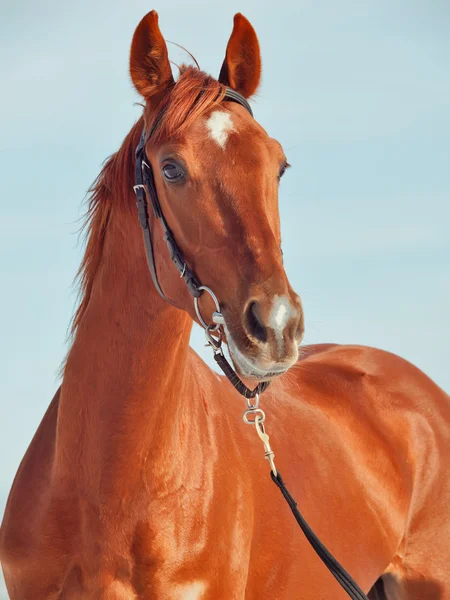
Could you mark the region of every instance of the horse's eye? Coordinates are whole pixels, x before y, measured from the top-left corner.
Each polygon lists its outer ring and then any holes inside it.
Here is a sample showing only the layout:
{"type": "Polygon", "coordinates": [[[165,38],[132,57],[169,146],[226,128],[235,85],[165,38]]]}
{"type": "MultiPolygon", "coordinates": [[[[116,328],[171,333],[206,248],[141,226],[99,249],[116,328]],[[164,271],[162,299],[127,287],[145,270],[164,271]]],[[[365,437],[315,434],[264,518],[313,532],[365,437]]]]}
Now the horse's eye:
{"type": "Polygon", "coordinates": [[[163,175],[167,181],[171,182],[178,181],[184,177],[184,170],[179,164],[175,163],[166,163],[162,168],[163,175]]]}
{"type": "Polygon", "coordinates": [[[278,180],[280,180],[283,176],[285,174],[286,170],[290,165],[286,162],[284,162],[281,167],[278,176],[278,180]]]}

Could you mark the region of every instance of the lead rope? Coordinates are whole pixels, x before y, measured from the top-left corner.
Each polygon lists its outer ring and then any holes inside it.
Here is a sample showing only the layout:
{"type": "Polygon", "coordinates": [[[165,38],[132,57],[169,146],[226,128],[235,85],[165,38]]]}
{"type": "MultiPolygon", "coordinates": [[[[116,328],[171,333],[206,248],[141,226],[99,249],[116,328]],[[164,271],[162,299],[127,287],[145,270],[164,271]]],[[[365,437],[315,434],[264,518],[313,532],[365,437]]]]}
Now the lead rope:
{"type": "Polygon", "coordinates": [[[272,480],[280,490],[284,498],[288,504],[296,520],[310,544],[331,573],[347,593],[354,600],[368,600],[368,598],[346,570],[337,560],[320,540],[308,524],[300,512],[296,502],[288,490],[280,473],[276,468],[274,460],[275,455],[270,445],[269,436],[265,431],[264,422],[266,417],[264,412],[259,406],[259,394],[256,392],[255,401],[252,405],[247,398],[247,410],[245,410],[243,417],[245,423],[255,426],[257,434],[263,443],[265,458],[269,461],[271,469],[270,474],[272,480]]]}
{"type": "MultiPolygon", "coordinates": [[[[264,456],[269,462],[271,470],[270,475],[272,480],[279,489],[308,541],[330,572],[346,592],[352,600],[368,600],[368,598],[346,570],[331,553],[312,530],[300,512],[296,502],[288,490],[280,473],[276,468],[274,460],[275,455],[270,445],[270,441],[264,425],[266,417],[265,413],[259,406],[260,393],[266,389],[267,385],[260,392],[259,388],[260,384],[252,391],[243,384],[233,370],[226,359],[221,348],[222,340],[222,335],[216,326],[209,326],[201,319],[204,324],[206,337],[209,345],[213,348],[215,359],[227,375],[222,365],[224,360],[230,371],[230,376],[227,376],[241,395],[245,397],[247,408],[242,416],[245,424],[254,425],[257,433],[264,446],[264,456]],[[236,384],[231,377],[232,372],[243,387],[236,384]],[[211,333],[218,333],[219,339],[214,338],[211,333]]],[[[220,321],[220,313],[215,312],[216,321],[220,321]]]]}
{"type": "Polygon", "coordinates": [[[353,600],[369,600],[358,585],[344,568],[324,545],[310,527],[298,509],[297,504],[287,489],[280,473],[275,471],[271,470],[270,474],[273,482],[277,485],[290,508],[296,520],[310,544],[323,562],[342,587],[353,600]]]}

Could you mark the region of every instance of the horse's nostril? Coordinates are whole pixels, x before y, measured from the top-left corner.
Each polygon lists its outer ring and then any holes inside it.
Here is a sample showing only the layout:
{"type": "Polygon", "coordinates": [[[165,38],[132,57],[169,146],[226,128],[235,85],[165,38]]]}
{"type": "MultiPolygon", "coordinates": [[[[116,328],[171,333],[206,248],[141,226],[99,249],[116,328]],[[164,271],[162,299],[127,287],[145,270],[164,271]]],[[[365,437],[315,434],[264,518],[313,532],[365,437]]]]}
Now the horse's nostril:
{"type": "Polygon", "coordinates": [[[254,301],[248,305],[246,313],[246,323],[249,333],[258,340],[263,342],[267,342],[267,331],[262,321],[258,302],[254,301]]]}

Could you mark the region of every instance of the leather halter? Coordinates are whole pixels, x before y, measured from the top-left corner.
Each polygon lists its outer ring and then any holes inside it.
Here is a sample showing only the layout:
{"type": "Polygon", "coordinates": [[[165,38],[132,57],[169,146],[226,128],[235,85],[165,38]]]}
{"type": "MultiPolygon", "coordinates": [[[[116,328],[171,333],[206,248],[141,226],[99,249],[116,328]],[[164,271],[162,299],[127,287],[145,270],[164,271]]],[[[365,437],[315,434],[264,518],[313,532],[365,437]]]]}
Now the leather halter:
{"type": "MultiPolygon", "coordinates": [[[[202,294],[201,285],[198,279],[187,264],[163,214],[157,194],[152,167],[145,153],[146,134],[144,129],[135,153],[136,161],[136,170],[134,190],[136,194],[136,200],[139,221],[142,228],[151,276],[156,289],[162,298],[174,306],[172,301],[164,293],[158,280],[151,235],[147,198],[148,196],[155,218],[160,221],[164,234],[164,239],[166,243],[172,260],[181,277],[185,282],[191,295],[195,298],[199,298],[202,294]]],[[[224,100],[238,103],[242,106],[253,116],[252,108],[244,97],[230,88],[226,88],[224,100]]],[[[158,123],[159,117],[155,121],[158,123]]]]}

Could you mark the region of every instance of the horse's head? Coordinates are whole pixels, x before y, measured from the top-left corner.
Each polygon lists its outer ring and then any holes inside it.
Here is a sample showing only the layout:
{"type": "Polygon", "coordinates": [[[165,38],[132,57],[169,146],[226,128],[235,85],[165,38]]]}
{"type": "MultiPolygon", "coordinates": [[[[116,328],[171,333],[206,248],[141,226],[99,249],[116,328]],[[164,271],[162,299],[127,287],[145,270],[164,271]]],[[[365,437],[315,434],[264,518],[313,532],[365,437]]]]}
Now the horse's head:
{"type": "MultiPolygon", "coordinates": [[[[148,133],[146,153],[152,167],[158,196],[164,214],[189,266],[203,285],[210,287],[218,297],[225,322],[224,328],[229,349],[236,368],[242,376],[265,380],[285,371],[296,362],[304,328],[301,301],[291,288],[283,267],[278,206],[279,182],[287,166],[287,159],[280,144],[268,135],[243,106],[224,98],[225,85],[248,99],[256,90],[260,81],[261,61],[258,40],[250,23],[240,14],[235,16],[234,25],[218,81],[194,68],[182,68],[180,78],[174,82],[165,42],[159,29],[157,15],[153,10],[139,23],[133,38],[130,60],[130,70],[133,83],[145,100],[144,121],[148,133]]],[[[153,222],[152,232],[160,282],[168,296],[195,318],[192,300],[170,261],[159,226],[153,222]]],[[[205,293],[200,300],[202,315],[211,315],[215,307],[205,293]]]]}

